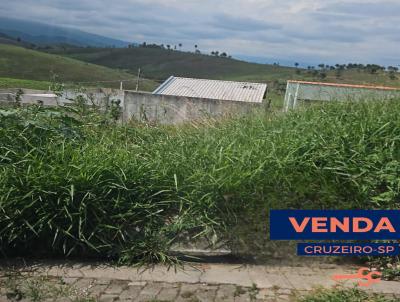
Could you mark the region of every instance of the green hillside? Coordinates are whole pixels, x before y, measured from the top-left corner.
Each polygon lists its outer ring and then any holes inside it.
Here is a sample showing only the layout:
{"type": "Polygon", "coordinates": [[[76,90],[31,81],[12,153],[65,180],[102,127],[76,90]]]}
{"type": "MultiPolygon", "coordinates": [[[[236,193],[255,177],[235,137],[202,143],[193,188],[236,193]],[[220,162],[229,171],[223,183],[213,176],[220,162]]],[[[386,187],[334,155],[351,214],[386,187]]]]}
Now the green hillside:
{"type": "MultiPolygon", "coordinates": [[[[59,82],[79,84],[86,86],[119,87],[118,80],[133,80],[124,84],[124,88],[131,89],[135,87],[136,76],[130,73],[92,64],[61,56],[49,54],[12,45],[0,44],[0,86],[6,86],[10,87],[21,82],[11,80],[10,78],[24,80],[43,81],[47,82],[53,79],[55,74],[59,82]],[[114,82],[102,82],[104,81],[116,81],[114,82]]],[[[158,84],[148,80],[143,80],[140,84],[140,90],[152,90],[158,84]]]]}
{"type": "Polygon", "coordinates": [[[5,34],[0,32],[0,44],[5,44],[17,46],[28,48],[33,48],[35,45],[31,43],[23,41],[22,40],[13,38],[5,34]]]}
{"type": "Polygon", "coordinates": [[[226,58],[182,52],[153,48],[137,47],[139,48],[75,48],[51,50],[51,52],[84,61],[113,68],[116,68],[132,72],[137,72],[140,67],[145,77],[162,80],[172,75],[192,77],[222,79],[255,78],[262,80],[272,80],[278,77],[287,77],[293,73],[293,68],[256,64],[226,58]]]}
{"type": "Polygon", "coordinates": [[[58,81],[66,83],[74,83],[84,86],[119,87],[119,80],[131,80],[123,84],[125,89],[134,89],[136,85],[136,73],[140,67],[142,74],[142,78],[153,79],[140,81],[140,90],[151,91],[162,81],[172,75],[202,78],[280,83],[278,87],[283,90],[287,79],[362,84],[373,84],[391,86],[400,86],[400,76],[396,73],[391,75],[387,72],[380,70],[372,73],[368,70],[355,68],[340,70],[309,70],[273,65],[251,63],[227,58],[168,50],[159,48],[140,47],[134,48],[92,48],[56,47],[45,52],[0,43],[0,87],[16,87],[23,84],[24,88],[43,87],[48,87],[48,83],[56,74],[58,81]],[[22,82],[18,80],[27,80],[36,82],[22,82]]]}
{"type": "Polygon", "coordinates": [[[124,70],[134,73],[140,68],[146,78],[150,78],[162,81],[172,75],[205,78],[233,80],[247,80],[264,82],[285,81],[289,79],[300,80],[335,82],[362,84],[376,84],[394,86],[400,86],[400,76],[396,75],[394,79],[390,77],[388,72],[379,71],[373,74],[366,70],[351,69],[341,71],[339,76],[337,70],[308,70],[272,65],[250,63],[232,59],[156,48],[142,47],[130,48],[61,48],[50,50],[50,52],[91,63],[124,70]]]}
{"type": "Polygon", "coordinates": [[[15,88],[35,89],[40,90],[47,90],[52,84],[51,82],[47,81],[40,81],[21,79],[6,78],[0,77],[0,89],[15,88]]]}

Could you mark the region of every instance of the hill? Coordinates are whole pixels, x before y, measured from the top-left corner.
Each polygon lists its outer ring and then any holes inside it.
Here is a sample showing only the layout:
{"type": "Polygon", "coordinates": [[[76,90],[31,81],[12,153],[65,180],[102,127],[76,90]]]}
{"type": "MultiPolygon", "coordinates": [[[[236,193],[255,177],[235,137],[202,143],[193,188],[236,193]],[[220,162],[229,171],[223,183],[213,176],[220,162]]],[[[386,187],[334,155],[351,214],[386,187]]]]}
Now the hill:
{"type": "Polygon", "coordinates": [[[15,38],[0,32],[0,44],[7,44],[12,45],[19,46],[27,48],[34,48],[35,46],[34,44],[27,42],[20,40],[22,39],[15,38]]]}
{"type": "Polygon", "coordinates": [[[292,68],[257,64],[226,58],[175,51],[158,48],[142,47],[137,47],[133,48],[71,48],[50,50],[50,52],[66,56],[87,62],[130,71],[135,72],[140,68],[146,77],[162,80],[172,75],[192,77],[222,79],[237,79],[241,77],[248,78],[256,76],[259,80],[269,79],[273,79],[277,77],[292,74],[293,72],[292,68]],[[261,79],[259,75],[264,75],[261,79]]]}
{"type": "Polygon", "coordinates": [[[16,19],[0,17],[0,32],[4,33],[14,38],[19,38],[30,43],[50,45],[57,44],[69,44],[79,46],[85,46],[108,47],[106,46],[124,47],[130,44],[127,42],[98,35],[85,32],[79,30],[55,26],[37,22],[16,19]]]}
{"type": "MultiPolygon", "coordinates": [[[[136,76],[129,73],[75,60],[73,59],[41,52],[11,45],[0,44],[0,77],[5,78],[9,78],[40,81],[51,81],[56,74],[58,81],[69,83],[80,83],[87,86],[119,87],[119,80],[133,80],[126,83],[125,88],[132,89],[135,87],[136,76]]],[[[157,86],[156,82],[145,80],[140,83],[140,90],[151,90],[157,86]]]]}
{"type": "Polygon", "coordinates": [[[203,78],[265,82],[281,81],[282,83],[288,79],[360,84],[375,84],[393,86],[400,86],[400,81],[397,73],[391,78],[388,73],[381,70],[372,73],[367,70],[356,69],[332,70],[310,70],[274,65],[250,63],[229,58],[175,51],[159,48],[139,47],[121,49],[107,48],[68,48],[51,50],[49,52],[100,65],[126,70],[135,73],[140,67],[146,78],[151,78],[159,80],[163,80],[172,75],[203,78]]]}

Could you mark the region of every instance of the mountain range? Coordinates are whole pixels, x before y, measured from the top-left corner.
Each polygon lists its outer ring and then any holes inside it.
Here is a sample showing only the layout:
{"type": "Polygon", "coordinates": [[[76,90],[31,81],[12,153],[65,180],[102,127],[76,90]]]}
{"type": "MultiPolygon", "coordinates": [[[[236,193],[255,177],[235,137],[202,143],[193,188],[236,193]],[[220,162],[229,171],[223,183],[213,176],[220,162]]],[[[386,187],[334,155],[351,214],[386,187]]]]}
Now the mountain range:
{"type": "Polygon", "coordinates": [[[0,16],[0,32],[15,39],[19,39],[28,42],[40,45],[66,44],[87,47],[85,46],[100,47],[125,47],[131,43],[124,41],[86,32],[79,30],[70,28],[51,25],[38,22],[8,18],[0,16]]]}

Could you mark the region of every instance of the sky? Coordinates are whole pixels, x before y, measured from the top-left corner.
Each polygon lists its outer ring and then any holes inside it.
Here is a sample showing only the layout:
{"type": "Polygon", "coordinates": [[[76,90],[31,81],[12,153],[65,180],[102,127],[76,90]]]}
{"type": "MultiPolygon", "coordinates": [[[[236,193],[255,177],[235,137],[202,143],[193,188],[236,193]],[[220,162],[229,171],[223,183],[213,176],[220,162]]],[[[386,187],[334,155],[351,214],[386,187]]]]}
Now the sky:
{"type": "Polygon", "coordinates": [[[0,2],[0,15],[64,26],[128,41],[176,45],[182,43],[183,49],[193,51],[195,43],[202,52],[209,52],[213,50],[224,51],[234,56],[254,57],[260,60],[299,62],[304,64],[369,63],[398,66],[400,62],[399,54],[400,44],[400,0],[211,0],[18,0],[0,2]]]}

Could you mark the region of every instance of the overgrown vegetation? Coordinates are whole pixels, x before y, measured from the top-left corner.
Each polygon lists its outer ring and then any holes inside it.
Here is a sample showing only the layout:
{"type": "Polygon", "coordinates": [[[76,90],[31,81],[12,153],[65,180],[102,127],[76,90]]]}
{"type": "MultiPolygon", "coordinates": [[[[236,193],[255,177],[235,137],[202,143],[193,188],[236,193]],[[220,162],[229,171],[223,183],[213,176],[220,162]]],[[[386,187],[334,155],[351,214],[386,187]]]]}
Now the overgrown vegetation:
{"type": "Polygon", "coordinates": [[[400,184],[400,102],[390,102],[329,104],[286,114],[275,113],[216,121],[210,120],[177,127],[153,127],[136,124],[121,126],[93,111],[67,111],[34,107],[0,111],[0,233],[2,252],[6,255],[48,254],[111,257],[125,262],[140,261],[169,261],[168,250],[173,241],[187,236],[192,239],[197,235],[211,234],[210,238],[229,238],[233,249],[239,253],[262,254],[268,245],[268,210],[272,208],[323,209],[398,208],[400,184]],[[229,225],[229,232],[223,231],[229,225]]]}
{"type": "Polygon", "coordinates": [[[326,290],[323,289],[317,290],[303,297],[298,300],[300,302],[367,302],[396,302],[400,301],[400,299],[396,298],[386,297],[382,295],[369,293],[366,292],[357,288],[349,289],[342,289],[338,289],[326,290]]]}
{"type": "Polygon", "coordinates": [[[369,266],[377,268],[380,272],[382,272],[384,278],[388,280],[393,280],[400,281],[400,257],[398,256],[392,256],[390,257],[369,257],[368,262],[369,266]]]}

